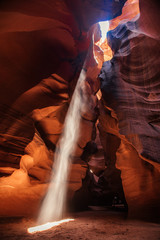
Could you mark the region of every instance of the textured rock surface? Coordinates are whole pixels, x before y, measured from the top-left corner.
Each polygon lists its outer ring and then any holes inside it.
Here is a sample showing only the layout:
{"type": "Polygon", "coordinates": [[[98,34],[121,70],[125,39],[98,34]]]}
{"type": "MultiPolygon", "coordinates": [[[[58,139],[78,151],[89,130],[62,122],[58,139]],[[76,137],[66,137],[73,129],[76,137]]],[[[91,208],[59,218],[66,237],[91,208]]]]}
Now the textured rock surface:
{"type": "Polygon", "coordinates": [[[110,30],[111,30],[117,27],[118,25],[121,21],[123,22],[127,22],[127,21],[132,19],[133,18],[138,14],[139,14],[139,0],[128,0],[122,10],[122,14],[114,19],[110,20],[110,30]]]}
{"type": "Polygon", "coordinates": [[[120,26],[108,34],[109,42],[115,55],[111,61],[104,63],[102,71],[101,78],[106,79],[104,82],[102,79],[102,90],[104,98],[108,106],[115,110],[118,120],[119,132],[129,140],[142,156],[154,161],[158,162],[160,153],[159,144],[160,139],[158,134],[159,116],[160,112],[159,107],[160,107],[159,98],[159,69],[160,61],[159,54],[160,50],[159,45],[159,41],[148,37],[135,31],[137,22],[128,22],[128,23],[120,26]],[[152,143],[150,146],[149,142],[152,143]]]}
{"type": "MultiPolygon", "coordinates": [[[[123,194],[120,177],[120,171],[116,169],[115,164],[121,171],[122,181],[126,199],[129,206],[129,213],[133,215],[145,214],[149,216],[159,214],[159,179],[160,175],[159,158],[159,110],[160,106],[159,99],[159,50],[160,52],[158,17],[156,1],[152,3],[148,0],[140,0],[141,17],[138,23],[139,27],[137,32],[137,23],[133,22],[121,25],[109,33],[108,41],[114,53],[112,53],[104,41],[103,45],[91,43],[91,32],[95,33],[94,40],[99,40],[99,29],[95,25],[88,34],[88,28],[97,21],[106,19],[106,13],[109,19],[120,14],[124,1],[114,1],[113,5],[104,6],[104,1],[91,1],[71,0],[62,1],[45,0],[47,1],[37,0],[21,1],[17,0],[12,3],[2,1],[0,15],[0,76],[1,80],[0,95],[0,171],[1,177],[0,182],[1,202],[0,215],[30,215],[38,210],[40,201],[43,197],[47,187],[53,162],[54,150],[63,129],[63,124],[70,100],[89,48],[88,59],[84,67],[87,72],[85,84],[80,87],[83,98],[85,96],[88,104],[81,113],[80,135],[77,142],[77,147],[72,155],[73,162],[68,183],[68,195],[70,199],[76,190],[80,188],[88,166],[93,172],[92,177],[98,182],[103,171],[102,177],[112,192],[123,194]],[[104,150],[105,160],[100,147],[96,152],[96,130],[95,125],[99,113],[99,119],[98,130],[100,134],[100,139],[104,150]],[[113,59],[104,64],[101,76],[102,80],[101,87],[103,96],[102,100],[98,101],[101,97],[97,76],[104,59],[109,59],[114,55],[113,59]],[[92,154],[92,160],[86,163],[79,158],[83,156],[86,161],[90,160],[92,154]],[[80,8],[82,1],[85,7],[80,8]],[[107,10],[101,12],[99,8],[107,10]],[[105,48],[104,55],[101,48],[105,48]],[[86,150],[90,145],[90,151],[86,150]],[[111,6],[113,11],[109,12],[111,6]],[[155,23],[153,28],[151,22],[155,23]],[[30,209],[26,208],[30,204],[30,209]]],[[[122,15],[110,21],[110,29],[114,29],[122,19],[125,23],[139,13],[138,0],[128,0],[123,9],[122,15]]]]}
{"type": "MultiPolygon", "coordinates": [[[[86,53],[90,43],[89,39],[84,32],[81,37],[81,33],[73,16],[64,2],[57,1],[53,4],[51,0],[44,4],[43,1],[30,1],[27,5],[22,0],[20,4],[18,1],[13,4],[3,4],[0,17],[2,25],[1,30],[0,50],[1,54],[1,92],[0,96],[1,108],[1,144],[4,151],[6,146],[8,152],[13,153],[22,154],[25,146],[32,139],[34,130],[33,123],[29,122],[30,128],[27,124],[24,116],[29,115],[34,109],[52,106],[58,106],[68,99],[69,85],[69,81],[77,78],[85,58],[86,53]],[[15,148],[15,138],[17,141],[18,152],[15,148]],[[28,131],[25,130],[27,127],[28,131]]],[[[41,134],[48,130],[46,127],[46,121],[50,119],[41,119],[41,134]]],[[[53,115],[50,110],[48,114],[53,115]]],[[[7,161],[3,156],[2,160],[7,161]]],[[[52,109],[55,113],[55,108],[52,109]]],[[[51,130],[53,135],[53,130],[51,130]]]]}
{"type": "MultiPolygon", "coordinates": [[[[68,101],[72,94],[85,59],[91,40],[91,35],[87,32],[89,27],[98,20],[101,11],[97,11],[89,3],[85,3],[83,10],[82,8],[81,1],[53,1],[49,0],[45,1],[33,1],[16,1],[13,3],[5,2],[1,2],[1,8],[0,17],[1,21],[0,32],[0,62],[1,66],[0,71],[1,82],[0,95],[1,110],[0,129],[0,133],[1,169],[1,176],[13,174],[8,177],[4,177],[0,179],[1,185],[1,202],[6,206],[0,209],[2,215],[8,214],[13,215],[24,215],[28,213],[26,206],[33,201],[31,212],[37,202],[43,195],[44,191],[39,190],[38,196],[35,192],[37,188],[36,184],[48,181],[52,165],[55,146],[62,131],[63,123],[68,107],[68,101]],[[91,6],[91,18],[86,18],[86,12],[91,6]],[[12,207],[12,201],[20,205],[19,210],[12,207]],[[21,190],[19,194],[19,180],[20,179],[21,190]],[[35,135],[34,124],[37,131],[35,135]]],[[[74,157],[80,157],[87,142],[91,140],[92,136],[92,128],[97,117],[94,111],[96,104],[96,97],[92,96],[87,109],[82,114],[81,129],[86,128],[85,137],[81,134],[77,144],[77,150],[74,157]]],[[[83,168],[83,163],[78,161],[72,166],[73,178],[71,181],[70,197],[75,190],[81,186],[81,180],[84,175],[87,167],[83,168]]],[[[92,61],[93,55],[92,53],[86,67],[90,73],[97,64],[92,61]]],[[[117,14],[117,7],[113,14],[117,14]]],[[[101,67],[96,72],[96,77],[101,67]]],[[[88,89],[90,92],[90,83],[88,89]]],[[[43,184],[39,188],[43,188],[43,184]]]]}
{"type": "Polygon", "coordinates": [[[116,135],[121,141],[119,148],[117,147],[116,153],[117,157],[116,166],[121,170],[121,174],[123,186],[130,213],[134,215],[139,214],[150,215],[158,217],[160,209],[159,207],[160,185],[159,181],[160,173],[159,159],[160,153],[159,145],[160,141],[159,134],[159,124],[160,104],[159,93],[160,89],[159,80],[159,72],[160,60],[159,56],[160,50],[160,46],[159,41],[140,33],[138,26],[138,20],[119,25],[116,29],[108,33],[108,40],[114,53],[113,58],[109,61],[104,63],[100,77],[101,79],[101,86],[103,99],[100,120],[101,127],[109,134],[116,135]]]}
{"type": "MultiPolygon", "coordinates": [[[[68,8],[64,1],[49,1],[27,1],[15,1],[14,4],[5,2],[1,7],[0,17],[1,21],[0,36],[0,62],[1,66],[0,70],[1,82],[0,92],[1,114],[0,128],[1,138],[0,144],[1,158],[1,167],[12,166],[12,168],[1,168],[1,176],[9,175],[13,172],[11,176],[0,178],[1,204],[0,215],[27,215],[37,210],[39,199],[43,197],[47,184],[44,189],[43,183],[49,180],[53,162],[53,152],[56,144],[62,131],[63,123],[68,107],[68,101],[69,97],[72,93],[84,61],[88,49],[90,44],[90,36],[85,32],[80,30],[78,25],[72,13],[68,8]],[[34,124],[38,130],[35,135],[34,124]],[[28,205],[30,205],[30,209],[26,210],[28,205]],[[15,209],[15,204],[20,207],[15,209]]],[[[70,196],[76,188],[78,188],[83,174],[82,163],[76,163],[72,169],[77,173],[79,168],[79,173],[73,178],[70,196]]]]}

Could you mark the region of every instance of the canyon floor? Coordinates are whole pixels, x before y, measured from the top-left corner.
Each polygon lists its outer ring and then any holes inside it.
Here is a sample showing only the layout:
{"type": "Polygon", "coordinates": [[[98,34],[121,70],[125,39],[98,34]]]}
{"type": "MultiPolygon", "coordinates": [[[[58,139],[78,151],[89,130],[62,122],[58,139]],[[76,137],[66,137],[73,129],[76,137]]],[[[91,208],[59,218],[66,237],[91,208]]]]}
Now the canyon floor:
{"type": "Polygon", "coordinates": [[[27,228],[31,227],[36,225],[36,219],[30,218],[0,218],[0,240],[8,240],[10,239],[15,240],[19,240],[23,239],[32,240],[51,239],[56,240],[103,240],[160,240],[160,223],[155,223],[132,219],[128,219],[125,212],[114,211],[110,209],[92,209],[82,212],[70,213],[69,217],[76,219],[72,222],[64,223],[58,226],[54,227],[49,230],[32,234],[27,232],[27,228]]]}

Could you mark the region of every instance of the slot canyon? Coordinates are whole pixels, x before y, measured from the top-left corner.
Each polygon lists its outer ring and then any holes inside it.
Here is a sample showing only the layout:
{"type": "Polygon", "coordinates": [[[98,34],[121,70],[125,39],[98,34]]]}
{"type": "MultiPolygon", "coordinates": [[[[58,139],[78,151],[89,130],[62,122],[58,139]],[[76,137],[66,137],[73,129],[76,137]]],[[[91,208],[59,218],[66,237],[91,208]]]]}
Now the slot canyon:
{"type": "MultiPolygon", "coordinates": [[[[160,81],[160,2],[155,0],[10,0],[1,0],[0,5],[0,239],[38,239],[107,240],[160,240],[160,81]],[[63,213],[64,217],[73,219],[43,232],[31,234],[26,230],[36,225],[39,214],[51,182],[51,176],[56,174],[55,158],[60,155],[60,143],[66,130],[68,130],[68,138],[63,145],[72,150],[63,156],[62,168],[67,169],[67,178],[63,185],[65,189],[65,209],[63,213]],[[72,105],[73,95],[78,91],[78,102],[76,107],[72,105]],[[75,112],[74,119],[66,124],[67,116],[72,114],[73,107],[75,112]],[[64,166],[70,160],[70,168],[64,166]],[[78,81],[83,75],[83,81],[78,81]]],[[[58,210],[61,199],[55,198],[53,204],[58,210]]],[[[59,180],[65,179],[63,170],[59,180]]],[[[58,193],[63,189],[59,186],[58,193]]],[[[48,208],[48,214],[52,211],[48,208]]]]}

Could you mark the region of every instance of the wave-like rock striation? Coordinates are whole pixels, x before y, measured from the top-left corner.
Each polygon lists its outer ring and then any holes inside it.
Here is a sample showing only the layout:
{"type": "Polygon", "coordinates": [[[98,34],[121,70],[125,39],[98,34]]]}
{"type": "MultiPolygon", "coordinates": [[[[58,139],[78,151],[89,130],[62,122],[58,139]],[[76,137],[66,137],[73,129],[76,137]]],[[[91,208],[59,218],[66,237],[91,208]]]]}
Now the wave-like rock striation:
{"type": "Polygon", "coordinates": [[[108,41],[114,53],[113,59],[104,63],[102,69],[100,76],[101,80],[101,88],[105,102],[107,103],[107,106],[114,110],[117,116],[118,120],[119,133],[125,136],[130,143],[135,147],[139,154],[146,158],[156,162],[160,162],[160,147],[159,149],[160,141],[160,73],[159,69],[160,63],[160,42],[143,34],[138,31],[138,20],[134,20],[120,25],[115,29],[108,33],[108,41]]]}

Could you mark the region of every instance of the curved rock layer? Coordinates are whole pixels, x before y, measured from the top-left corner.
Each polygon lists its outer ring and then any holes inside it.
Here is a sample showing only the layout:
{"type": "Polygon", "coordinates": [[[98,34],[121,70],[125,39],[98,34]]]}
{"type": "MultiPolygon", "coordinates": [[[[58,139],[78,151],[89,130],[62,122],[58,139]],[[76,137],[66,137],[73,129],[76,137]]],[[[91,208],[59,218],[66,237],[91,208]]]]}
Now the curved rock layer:
{"type": "Polygon", "coordinates": [[[160,210],[159,205],[160,185],[159,181],[160,173],[160,164],[159,166],[160,152],[159,146],[160,142],[159,131],[160,118],[160,94],[159,74],[160,58],[160,44],[159,40],[150,37],[140,32],[139,25],[139,19],[137,19],[120,25],[116,28],[108,33],[108,41],[114,54],[111,60],[103,64],[102,70],[100,76],[103,101],[100,117],[100,123],[102,127],[108,134],[112,134],[117,136],[121,139],[121,143],[116,152],[117,157],[116,164],[121,171],[122,182],[127,202],[129,206],[129,213],[137,215],[143,214],[147,216],[155,215],[158,219],[160,210]]]}
{"type": "Polygon", "coordinates": [[[85,71],[87,71],[86,85],[81,86],[81,93],[87,95],[88,101],[88,106],[81,112],[81,134],[78,139],[77,146],[72,156],[74,160],[71,168],[71,172],[68,186],[69,198],[72,198],[74,192],[81,187],[82,179],[85,175],[87,167],[85,162],[79,159],[87,143],[92,140],[92,133],[97,116],[95,109],[97,102],[95,94],[99,85],[95,83],[90,76],[96,77],[100,70],[101,66],[98,66],[93,56],[93,47],[91,43],[91,33],[80,27],[73,13],[68,1],[53,0],[41,1],[34,1],[16,1],[12,4],[7,1],[1,5],[0,17],[1,21],[0,32],[0,76],[1,80],[0,97],[1,106],[0,111],[0,172],[2,177],[0,181],[1,202],[0,215],[25,215],[32,214],[36,204],[39,206],[39,201],[44,195],[47,186],[45,183],[49,181],[53,163],[54,151],[62,131],[65,117],[71,97],[84,62],[90,45],[91,44],[89,56],[85,66],[85,71]],[[13,201],[20,207],[16,209],[12,201],[13,201]],[[26,209],[30,203],[30,210],[26,209]]]}
{"type": "MultiPolygon", "coordinates": [[[[53,163],[54,151],[62,131],[65,117],[73,91],[82,68],[87,72],[85,82],[81,87],[81,95],[87,99],[87,107],[82,107],[80,128],[81,132],[77,142],[77,147],[72,155],[73,162],[68,183],[68,198],[71,199],[76,191],[78,200],[87,200],[85,195],[81,195],[82,180],[85,176],[88,166],[92,171],[91,178],[94,179],[94,185],[100,190],[98,183],[102,181],[104,191],[111,190],[112,194],[120,193],[124,199],[119,170],[115,166],[121,170],[121,174],[123,186],[130,213],[146,212],[149,216],[153,213],[159,214],[159,173],[159,92],[159,41],[142,33],[143,26],[149,21],[148,16],[153,16],[153,12],[149,10],[149,0],[141,0],[140,4],[142,15],[139,21],[126,22],[139,13],[138,0],[114,1],[104,6],[105,1],[57,0],[28,0],[15,0],[13,4],[9,1],[0,2],[0,76],[1,80],[0,95],[0,173],[3,177],[0,180],[0,198],[1,202],[0,215],[6,216],[25,215],[32,215],[36,213],[47,188],[53,163]],[[108,41],[113,51],[113,55],[107,45],[102,53],[102,46],[93,42],[92,34],[94,33],[94,41],[99,41],[99,30],[97,26],[93,26],[89,32],[89,27],[94,23],[100,20],[108,19],[121,14],[121,9],[126,1],[122,15],[110,21],[110,29],[114,29],[122,19],[127,23],[119,26],[108,34],[108,41]],[[99,81],[97,77],[104,59],[109,59],[114,55],[111,61],[105,63],[100,76],[101,81],[102,100],[98,101],[101,97],[99,89],[99,81]],[[98,129],[103,148],[97,148],[96,127],[95,127],[98,116],[98,129]],[[83,65],[87,55],[87,59],[84,67],[83,65]],[[137,31],[138,24],[141,32],[137,31]],[[147,12],[143,11],[143,5],[147,12]]],[[[158,36],[158,28],[154,26],[154,35],[158,36]]]]}
{"type": "Polygon", "coordinates": [[[160,101],[159,96],[160,87],[159,80],[159,74],[160,56],[159,58],[160,49],[159,41],[148,37],[136,31],[138,23],[138,19],[136,22],[129,22],[123,25],[118,26],[116,29],[108,33],[108,41],[114,53],[114,57],[108,62],[104,63],[100,77],[102,79],[101,84],[103,96],[107,104],[107,106],[115,110],[118,120],[119,132],[127,138],[142,156],[159,163],[160,150],[159,145],[160,141],[159,130],[160,101]]]}
{"type": "Polygon", "coordinates": [[[65,3],[65,1],[53,1],[49,0],[44,3],[44,1],[28,1],[28,4],[24,1],[15,1],[14,4],[7,2],[1,5],[0,20],[1,18],[0,35],[0,51],[1,55],[0,60],[0,76],[1,80],[0,95],[0,101],[1,105],[0,112],[1,117],[0,121],[1,137],[0,147],[3,154],[1,160],[7,162],[18,163],[21,154],[23,154],[25,146],[30,142],[33,137],[34,131],[33,120],[35,123],[36,127],[46,143],[47,147],[54,149],[62,128],[65,115],[68,106],[67,101],[72,93],[87,53],[90,43],[90,36],[85,32],[80,30],[78,24],[71,11],[65,3]],[[32,110],[45,108],[43,107],[51,107],[45,110],[40,113],[32,110]],[[63,105],[66,101],[66,107],[63,105]]]}
{"type": "Polygon", "coordinates": [[[140,11],[139,6],[139,0],[128,0],[124,6],[122,10],[122,14],[119,16],[109,21],[110,25],[109,24],[109,29],[112,30],[116,28],[121,22],[126,22],[132,19],[137,15],[138,15],[140,11]]]}

